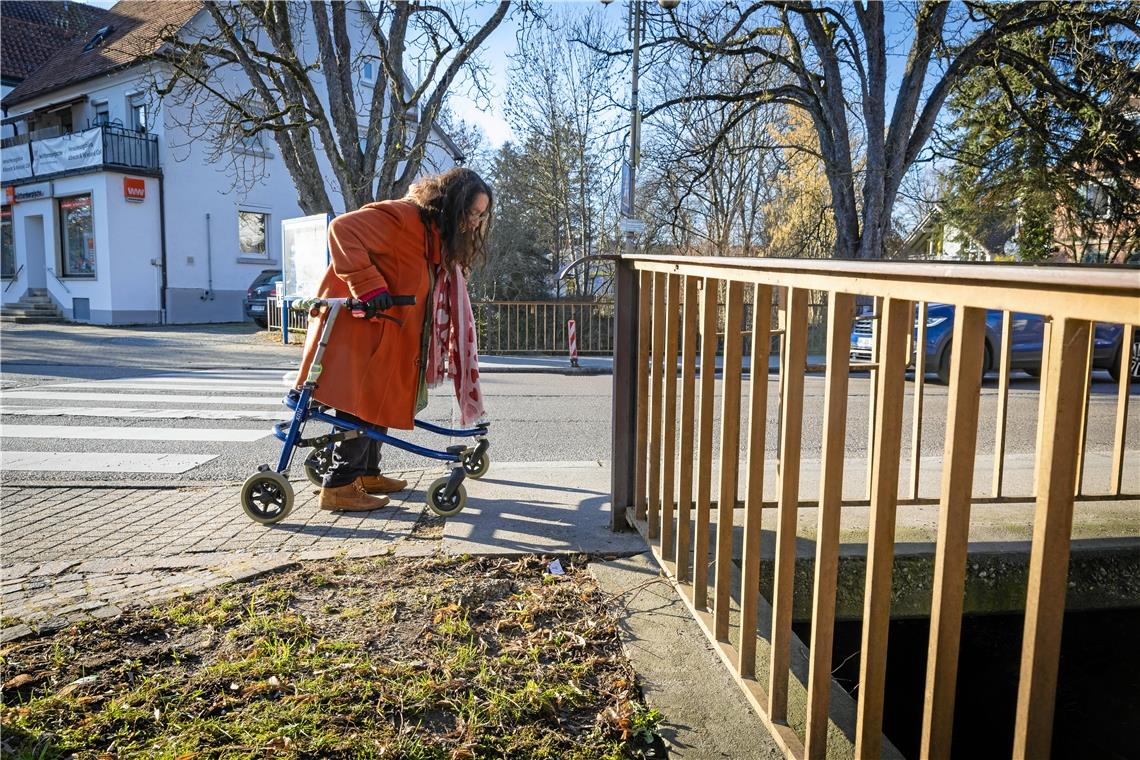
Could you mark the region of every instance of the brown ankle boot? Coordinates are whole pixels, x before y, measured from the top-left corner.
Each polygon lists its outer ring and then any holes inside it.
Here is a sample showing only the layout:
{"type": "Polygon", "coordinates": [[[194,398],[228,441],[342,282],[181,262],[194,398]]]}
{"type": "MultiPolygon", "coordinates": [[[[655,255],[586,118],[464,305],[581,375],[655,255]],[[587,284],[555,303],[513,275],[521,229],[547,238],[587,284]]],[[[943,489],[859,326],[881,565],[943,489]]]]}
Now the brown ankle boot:
{"type": "Polygon", "coordinates": [[[384,507],[390,502],[386,496],[371,496],[366,493],[361,485],[360,477],[356,481],[340,487],[330,488],[321,488],[319,503],[321,510],[358,512],[367,511],[384,507]]]}
{"type": "Polygon", "coordinates": [[[408,484],[406,480],[390,478],[380,474],[381,475],[371,476],[365,475],[358,479],[366,492],[370,494],[385,494],[397,492],[406,489],[408,484]]]}

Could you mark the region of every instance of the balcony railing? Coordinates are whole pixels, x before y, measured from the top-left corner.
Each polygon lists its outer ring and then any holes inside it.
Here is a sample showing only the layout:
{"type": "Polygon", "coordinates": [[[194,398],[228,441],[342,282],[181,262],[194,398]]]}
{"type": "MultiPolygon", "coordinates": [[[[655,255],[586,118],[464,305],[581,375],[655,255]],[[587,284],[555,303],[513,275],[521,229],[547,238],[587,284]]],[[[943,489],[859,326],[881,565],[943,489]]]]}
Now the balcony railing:
{"type": "Polygon", "coordinates": [[[112,125],[101,125],[103,136],[103,162],[105,166],[126,168],[147,171],[159,171],[158,139],[156,135],[112,125]]]}
{"type": "MultiPolygon", "coordinates": [[[[1034,502],[1018,696],[1012,723],[1016,759],[1049,756],[1075,497],[1083,488],[1094,324],[1138,320],[1140,277],[1133,270],[635,256],[618,265],[614,368],[613,495],[615,530],[627,521],[638,528],[751,704],[789,758],[822,758],[835,748],[831,695],[841,523],[845,507],[869,508],[857,705],[844,754],[860,758],[880,757],[890,749],[883,736],[887,648],[895,548],[896,507],[918,496],[923,387],[921,350],[912,394],[910,484],[903,483],[906,373],[913,346],[916,306],[923,329],[926,303],[948,303],[956,308],[938,504],[920,754],[924,757],[950,757],[976,460],[987,307],[1004,310],[993,468],[993,494],[1004,495],[1002,475],[1009,376],[1010,313],[1025,312],[1046,317],[1036,444],[1025,499],[1034,502]],[[850,348],[856,296],[875,302],[870,370],[865,500],[844,501],[845,462],[849,457],[850,348]],[[799,511],[809,506],[816,514],[810,600],[810,643],[803,672],[793,673],[793,598],[799,511]],[[822,409],[804,410],[812,292],[826,293],[822,409]],[[779,354],[779,377],[771,392],[778,407],[775,456],[766,455],[768,371],[742,372],[746,338],[753,367],[767,367],[772,345],[779,354]],[[801,495],[802,452],[813,442],[819,444],[818,492],[801,495]],[[765,506],[775,507],[774,548],[761,555],[761,516],[765,506]],[[775,502],[764,503],[765,465],[775,460],[775,502]],[[761,559],[772,568],[770,600],[761,598],[761,559]],[[822,426],[806,441],[805,412],[822,415],[822,426]],[[745,296],[774,308],[754,308],[745,322],[745,296]],[[718,333],[723,333],[723,357],[717,366],[718,333]],[[735,509],[743,511],[743,525],[733,528],[735,509]]],[[[1122,493],[1129,396],[1129,357],[1133,324],[1124,327],[1111,458],[1106,497],[1122,493]]]]}
{"type": "Polygon", "coordinates": [[[158,140],[156,135],[136,131],[113,125],[101,125],[79,132],[66,134],[56,127],[3,139],[5,182],[28,182],[70,174],[111,169],[156,173],[160,170],[158,140]]]}

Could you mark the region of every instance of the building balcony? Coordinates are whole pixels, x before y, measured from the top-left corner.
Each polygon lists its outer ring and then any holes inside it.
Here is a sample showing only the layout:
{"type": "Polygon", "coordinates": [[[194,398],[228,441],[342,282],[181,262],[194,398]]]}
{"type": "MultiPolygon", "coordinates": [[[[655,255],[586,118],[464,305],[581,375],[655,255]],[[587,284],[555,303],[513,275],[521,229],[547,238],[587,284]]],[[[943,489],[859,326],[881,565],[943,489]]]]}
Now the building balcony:
{"type": "Polygon", "coordinates": [[[158,136],[113,125],[99,125],[89,129],[69,134],[50,134],[50,130],[41,130],[32,134],[6,138],[3,143],[2,154],[4,184],[18,185],[77,174],[101,171],[129,171],[133,173],[160,174],[158,136]]]}

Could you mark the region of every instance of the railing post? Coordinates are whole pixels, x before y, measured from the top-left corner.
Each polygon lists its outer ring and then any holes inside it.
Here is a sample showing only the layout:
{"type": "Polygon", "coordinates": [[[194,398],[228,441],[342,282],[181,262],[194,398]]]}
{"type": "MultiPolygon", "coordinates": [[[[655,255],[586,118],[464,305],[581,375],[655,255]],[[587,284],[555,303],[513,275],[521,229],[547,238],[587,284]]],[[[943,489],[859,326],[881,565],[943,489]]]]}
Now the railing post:
{"type": "Polygon", "coordinates": [[[611,494],[611,530],[618,531],[626,529],[625,510],[634,503],[634,484],[637,452],[635,447],[638,373],[645,371],[645,367],[637,367],[637,351],[639,291],[636,271],[630,262],[622,260],[616,263],[615,301],[614,305],[615,337],[613,360],[611,494]]]}
{"type": "Polygon", "coordinates": [[[1049,331],[1042,362],[1047,369],[1040,378],[1045,400],[1038,423],[1040,430],[1036,472],[1036,499],[1024,625],[1018,700],[1016,709],[1013,758],[1032,759],[1050,757],[1062,625],[1066,595],[1075,487],[1077,476],[1076,455],[1080,442],[1081,406],[1072,402],[1080,394],[1087,375],[1087,340],[1093,325],[1086,321],[1061,318],[1049,331]]]}
{"type": "Polygon", "coordinates": [[[802,288],[789,288],[787,293],[785,330],[781,372],[783,376],[779,453],[780,459],[775,558],[773,588],[768,712],[772,720],[786,721],[791,640],[792,636],[792,597],[794,585],[796,538],[800,480],[805,368],[807,349],[807,291],[802,288]]]}
{"type": "Polygon", "coordinates": [[[838,569],[850,363],[849,341],[855,304],[853,295],[834,291],[830,293],[827,333],[823,434],[820,471],[820,498],[817,519],[815,574],[813,591],[811,640],[805,736],[805,759],[822,760],[826,755],[838,569]]]}
{"type": "Polygon", "coordinates": [[[863,625],[855,749],[855,757],[879,757],[881,748],[884,694],[894,546],[905,373],[905,334],[913,329],[913,307],[910,301],[889,297],[883,300],[880,325],[881,347],[877,354],[878,364],[875,391],[878,398],[870,484],[871,495],[864,602],[863,625]]]}
{"type": "Polygon", "coordinates": [[[938,530],[934,571],[923,722],[920,755],[925,758],[950,758],[965,582],[967,570],[967,544],[969,533],[971,500],[975,461],[981,376],[985,355],[984,342],[986,313],[984,309],[958,307],[956,311],[951,357],[951,379],[940,497],[938,530]]]}

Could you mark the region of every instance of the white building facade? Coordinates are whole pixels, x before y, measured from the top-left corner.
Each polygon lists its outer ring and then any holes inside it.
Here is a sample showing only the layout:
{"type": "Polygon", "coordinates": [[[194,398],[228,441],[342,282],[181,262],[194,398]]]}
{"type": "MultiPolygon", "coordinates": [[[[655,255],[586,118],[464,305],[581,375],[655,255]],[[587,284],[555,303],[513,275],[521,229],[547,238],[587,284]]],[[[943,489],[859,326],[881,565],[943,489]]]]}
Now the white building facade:
{"type": "MultiPolygon", "coordinates": [[[[175,103],[155,101],[149,90],[155,72],[140,62],[58,87],[45,88],[6,107],[5,123],[18,131],[3,141],[3,262],[0,285],[4,305],[14,302],[30,290],[47,292],[68,320],[103,324],[230,322],[244,320],[242,300],[250,283],[262,270],[282,268],[281,220],[303,215],[294,185],[270,134],[251,138],[223,161],[211,161],[208,147],[182,128],[188,118],[175,103]],[[256,166],[255,181],[235,181],[235,166],[256,166]]],[[[456,152],[445,136],[437,135],[440,145],[430,149],[423,170],[438,171],[454,165],[456,152]]],[[[111,16],[169,11],[174,4],[123,1],[110,10],[111,16]]],[[[204,10],[186,14],[185,31],[210,22],[204,10]]],[[[343,210],[342,197],[330,185],[329,196],[343,210]]],[[[322,175],[333,177],[321,153],[322,175]]]]}

